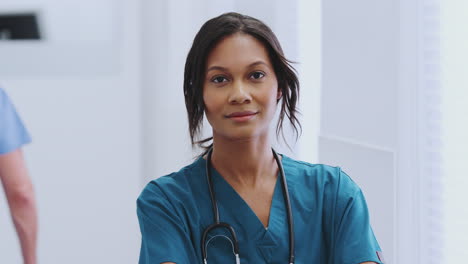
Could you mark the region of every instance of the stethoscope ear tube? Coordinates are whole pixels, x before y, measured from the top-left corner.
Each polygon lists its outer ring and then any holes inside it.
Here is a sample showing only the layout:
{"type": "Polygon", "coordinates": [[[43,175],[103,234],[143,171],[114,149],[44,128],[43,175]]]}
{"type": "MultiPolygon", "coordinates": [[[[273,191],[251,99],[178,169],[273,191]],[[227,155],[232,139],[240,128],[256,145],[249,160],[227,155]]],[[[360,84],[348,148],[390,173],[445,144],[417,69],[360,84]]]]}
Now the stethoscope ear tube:
{"type": "Polygon", "coordinates": [[[218,228],[226,228],[230,233],[233,239],[233,250],[236,257],[236,262],[238,261],[240,264],[239,255],[239,247],[238,243],[237,236],[233,227],[226,223],[219,221],[219,213],[215,196],[211,174],[211,157],[213,149],[212,147],[208,152],[207,158],[206,169],[206,174],[208,186],[209,191],[212,204],[213,211],[214,217],[214,223],[205,229],[202,236],[202,245],[201,243],[203,259],[206,264],[207,262],[207,252],[205,243],[208,233],[212,230],[218,228]]]}
{"type": "Polygon", "coordinates": [[[216,200],[215,194],[213,188],[213,184],[211,174],[211,158],[213,150],[213,148],[211,148],[208,152],[206,166],[206,176],[209,189],[210,196],[212,204],[212,207],[214,215],[214,223],[219,223],[219,213],[216,200]]]}
{"type": "Polygon", "coordinates": [[[280,160],[279,159],[278,155],[274,149],[272,149],[273,154],[275,159],[277,162],[282,178],[283,193],[285,197],[284,202],[285,200],[285,206],[287,210],[288,220],[289,242],[290,246],[289,263],[292,264],[294,263],[295,256],[294,251],[295,251],[294,230],[294,225],[291,206],[290,202],[289,193],[287,186],[287,183],[283,167],[280,160]]]}

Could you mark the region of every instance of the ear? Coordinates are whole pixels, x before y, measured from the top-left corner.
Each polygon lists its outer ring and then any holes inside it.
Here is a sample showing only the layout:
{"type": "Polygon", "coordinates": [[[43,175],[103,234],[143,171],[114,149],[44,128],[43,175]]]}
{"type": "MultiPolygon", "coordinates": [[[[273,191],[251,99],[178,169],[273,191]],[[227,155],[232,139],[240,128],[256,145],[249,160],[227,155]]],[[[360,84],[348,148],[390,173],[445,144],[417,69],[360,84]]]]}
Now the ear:
{"type": "Polygon", "coordinates": [[[280,100],[282,96],[282,92],[279,88],[277,94],[277,100],[280,100]]]}

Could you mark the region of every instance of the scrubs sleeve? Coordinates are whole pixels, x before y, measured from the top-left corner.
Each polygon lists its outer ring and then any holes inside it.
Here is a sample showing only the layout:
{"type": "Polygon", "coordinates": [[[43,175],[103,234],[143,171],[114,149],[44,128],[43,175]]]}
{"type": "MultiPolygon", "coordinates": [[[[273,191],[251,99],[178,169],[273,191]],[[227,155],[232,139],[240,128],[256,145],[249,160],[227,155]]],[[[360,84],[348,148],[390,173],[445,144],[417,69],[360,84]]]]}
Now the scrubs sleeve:
{"type": "Polygon", "coordinates": [[[15,109],[7,94],[0,88],[0,155],[8,153],[19,148],[23,145],[29,143],[31,139],[27,131],[15,109]]]}
{"type": "Polygon", "coordinates": [[[145,188],[137,200],[137,213],[142,237],[139,264],[156,264],[167,262],[174,262],[178,264],[194,263],[195,257],[194,249],[191,243],[189,231],[184,225],[182,220],[168,198],[160,187],[155,181],[151,181],[145,188]]]}
{"type": "Polygon", "coordinates": [[[360,188],[352,181],[353,180],[338,167],[339,172],[338,187],[336,195],[334,226],[334,247],[332,259],[334,264],[356,264],[364,262],[369,262],[384,263],[379,260],[379,255],[381,251],[380,247],[375,237],[370,224],[369,213],[365,198],[360,188]]]}

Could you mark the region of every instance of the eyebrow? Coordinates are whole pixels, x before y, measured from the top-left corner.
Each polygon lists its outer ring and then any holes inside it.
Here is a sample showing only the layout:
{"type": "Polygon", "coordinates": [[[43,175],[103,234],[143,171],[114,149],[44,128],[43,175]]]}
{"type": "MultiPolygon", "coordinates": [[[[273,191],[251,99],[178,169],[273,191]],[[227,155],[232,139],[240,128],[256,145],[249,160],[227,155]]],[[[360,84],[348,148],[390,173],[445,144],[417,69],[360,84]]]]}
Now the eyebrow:
{"type": "MultiPolygon", "coordinates": [[[[214,70],[227,71],[228,69],[224,67],[218,66],[213,66],[209,68],[208,67],[207,72],[214,70]]],[[[268,64],[267,64],[263,61],[257,61],[255,62],[254,62],[249,65],[248,64],[248,68],[250,68],[254,66],[262,64],[266,66],[268,66],[268,64]]]]}

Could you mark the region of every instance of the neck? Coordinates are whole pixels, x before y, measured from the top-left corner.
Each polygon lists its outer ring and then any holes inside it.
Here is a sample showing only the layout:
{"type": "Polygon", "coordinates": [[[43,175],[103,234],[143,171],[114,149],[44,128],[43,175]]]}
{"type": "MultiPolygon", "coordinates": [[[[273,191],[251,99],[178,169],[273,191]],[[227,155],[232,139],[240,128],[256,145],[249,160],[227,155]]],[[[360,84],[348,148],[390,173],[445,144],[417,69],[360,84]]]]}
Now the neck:
{"type": "Polygon", "coordinates": [[[262,185],[266,182],[276,179],[278,168],[271,149],[271,145],[267,136],[253,139],[239,141],[225,140],[221,138],[214,137],[213,142],[212,165],[228,182],[242,187],[255,188],[262,185]]]}

